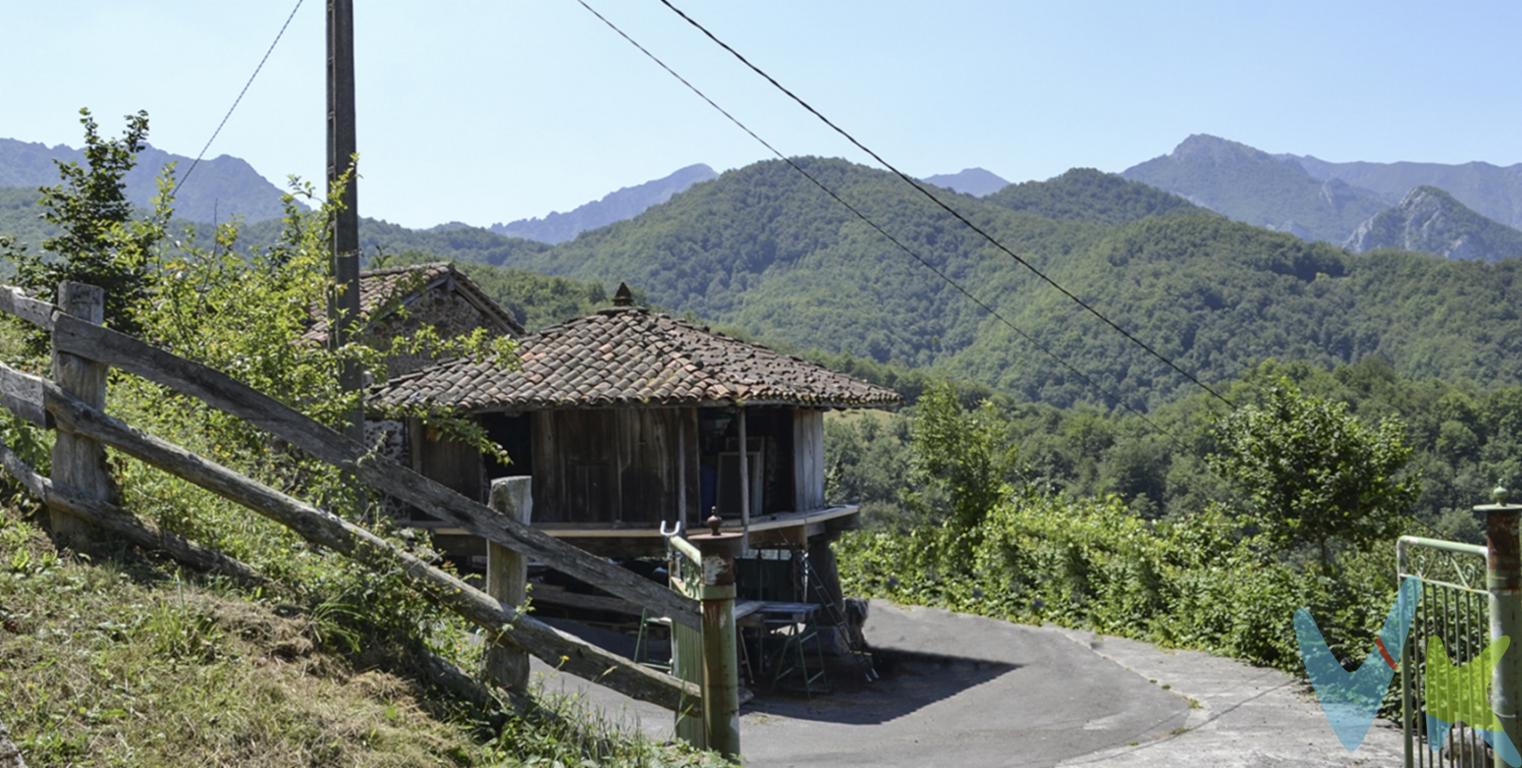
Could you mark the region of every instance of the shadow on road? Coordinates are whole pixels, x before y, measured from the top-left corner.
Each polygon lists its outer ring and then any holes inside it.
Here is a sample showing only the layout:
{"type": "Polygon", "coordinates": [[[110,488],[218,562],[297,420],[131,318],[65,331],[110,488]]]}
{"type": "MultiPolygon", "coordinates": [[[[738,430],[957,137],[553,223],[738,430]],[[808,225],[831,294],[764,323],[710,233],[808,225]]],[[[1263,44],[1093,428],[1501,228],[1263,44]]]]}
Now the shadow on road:
{"type": "Polygon", "coordinates": [[[861,682],[859,670],[837,661],[830,666],[830,691],[807,696],[801,693],[764,693],[749,703],[743,711],[807,720],[856,725],[880,724],[907,715],[927,706],[954,696],[1019,668],[1018,664],[898,649],[875,650],[875,665],[880,679],[870,683],[861,682]]]}

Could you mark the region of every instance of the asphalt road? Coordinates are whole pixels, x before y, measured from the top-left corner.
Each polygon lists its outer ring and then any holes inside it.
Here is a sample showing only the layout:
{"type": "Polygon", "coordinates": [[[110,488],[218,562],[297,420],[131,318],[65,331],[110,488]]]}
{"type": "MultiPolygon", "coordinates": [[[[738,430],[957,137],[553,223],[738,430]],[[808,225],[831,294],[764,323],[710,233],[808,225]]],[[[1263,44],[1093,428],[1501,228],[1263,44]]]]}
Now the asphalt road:
{"type": "MultiPolygon", "coordinates": [[[[838,685],[836,692],[811,698],[784,695],[760,698],[743,707],[741,730],[746,765],[759,766],[1027,766],[1035,768],[1162,738],[1185,723],[1190,711],[1187,700],[1097,654],[1056,629],[1017,625],[933,609],[900,607],[874,602],[865,630],[880,660],[882,680],[866,686],[838,685]]],[[[637,725],[658,738],[671,737],[670,714],[537,665],[547,688],[581,693],[615,719],[637,725]]]]}

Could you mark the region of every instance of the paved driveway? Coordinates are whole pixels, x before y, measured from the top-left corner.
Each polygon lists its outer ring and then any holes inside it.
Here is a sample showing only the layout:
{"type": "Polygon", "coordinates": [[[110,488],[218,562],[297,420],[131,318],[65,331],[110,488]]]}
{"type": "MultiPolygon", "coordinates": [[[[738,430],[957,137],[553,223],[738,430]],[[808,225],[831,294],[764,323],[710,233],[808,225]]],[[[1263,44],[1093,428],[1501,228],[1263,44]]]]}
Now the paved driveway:
{"type": "MultiPolygon", "coordinates": [[[[883,680],[867,686],[808,699],[786,696],[754,700],[742,712],[742,746],[747,765],[764,766],[1021,766],[1054,766],[1062,760],[1157,738],[1184,724],[1189,712],[1187,701],[1099,656],[1058,631],[921,608],[902,608],[874,601],[866,628],[868,641],[881,657],[883,680]]],[[[670,714],[535,664],[548,688],[581,692],[616,718],[633,721],[659,739],[671,737],[670,714]]]]}
{"type": "MultiPolygon", "coordinates": [[[[755,700],[743,708],[741,734],[747,766],[944,766],[974,768],[982,766],[1140,768],[1278,768],[1400,765],[1400,733],[1387,725],[1377,725],[1357,753],[1349,754],[1340,746],[1304,685],[1290,675],[1200,653],[1166,651],[1146,644],[1049,627],[1024,626],[927,608],[906,608],[873,601],[866,632],[884,674],[880,682],[809,699],[783,696],[755,700]]],[[[672,737],[671,714],[556,672],[535,663],[547,688],[581,693],[609,714],[663,739],[672,737]]]]}

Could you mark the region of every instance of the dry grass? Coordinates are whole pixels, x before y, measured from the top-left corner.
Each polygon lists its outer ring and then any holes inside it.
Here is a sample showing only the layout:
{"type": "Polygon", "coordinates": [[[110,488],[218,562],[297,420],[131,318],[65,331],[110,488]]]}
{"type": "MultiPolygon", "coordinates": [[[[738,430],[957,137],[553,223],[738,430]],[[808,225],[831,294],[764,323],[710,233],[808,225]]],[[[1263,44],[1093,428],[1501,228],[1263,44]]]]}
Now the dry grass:
{"type": "Polygon", "coordinates": [[[385,671],[358,669],[348,660],[317,648],[312,621],[266,602],[252,601],[218,584],[184,581],[170,569],[130,559],[97,562],[58,554],[36,528],[11,509],[0,509],[0,716],[31,766],[48,766],[388,766],[570,764],[650,765],[709,762],[714,758],[655,745],[621,731],[570,704],[550,702],[538,716],[509,718],[507,728],[490,732],[462,708],[432,696],[411,681],[385,671]]]}
{"type": "Polygon", "coordinates": [[[8,516],[0,533],[0,683],[0,720],[7,722],[19,747],[34,765],[418,766],[476,764],[483,756],[466,726],[432,718],[410,683],[386,672],[353,670],[342,660],[315,653],[303,621],[278,616],[268,607],[247,603],[144,569],[60,559],[33,528],[8,516]]]}

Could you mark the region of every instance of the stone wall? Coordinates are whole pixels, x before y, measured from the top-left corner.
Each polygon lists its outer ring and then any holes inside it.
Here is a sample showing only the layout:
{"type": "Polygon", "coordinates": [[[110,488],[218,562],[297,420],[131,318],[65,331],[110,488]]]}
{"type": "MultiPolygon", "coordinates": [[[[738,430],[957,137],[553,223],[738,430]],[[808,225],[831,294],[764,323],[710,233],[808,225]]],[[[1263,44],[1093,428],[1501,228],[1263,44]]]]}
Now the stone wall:
{"type": "MultiPolygon", "coordinates": [[[[441,286],[428,291],[407,306],[389,314],[372,323],[366,333],[367,343],[383,346],[392,338],[409,336],[424,326],[434,326],[442,338],[451,338],[470,332],[479,327],[497,331],[496,324],[478,308],[455,291],[441,286]]],[[[407,354],[395,356],[388,361],[388,374],[393,377],[416,371],[434,362],[428,355],[407,354]]]]}

